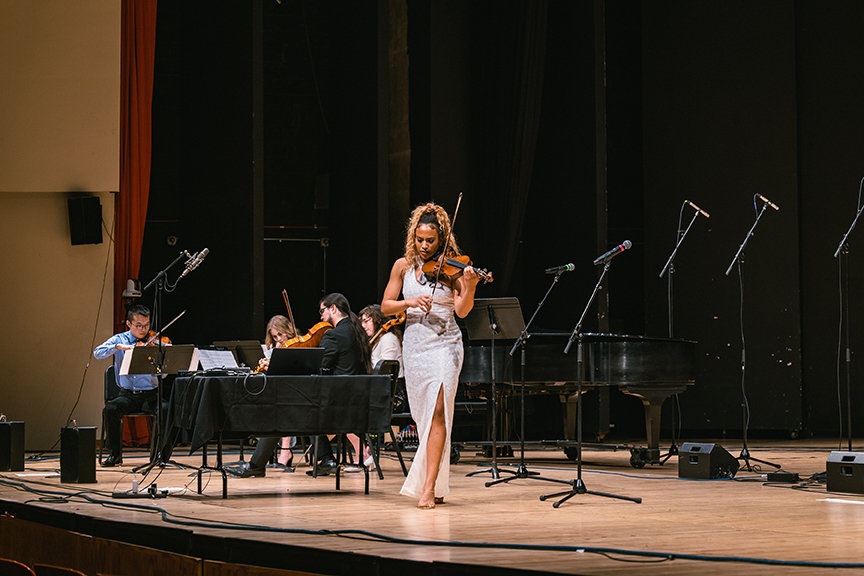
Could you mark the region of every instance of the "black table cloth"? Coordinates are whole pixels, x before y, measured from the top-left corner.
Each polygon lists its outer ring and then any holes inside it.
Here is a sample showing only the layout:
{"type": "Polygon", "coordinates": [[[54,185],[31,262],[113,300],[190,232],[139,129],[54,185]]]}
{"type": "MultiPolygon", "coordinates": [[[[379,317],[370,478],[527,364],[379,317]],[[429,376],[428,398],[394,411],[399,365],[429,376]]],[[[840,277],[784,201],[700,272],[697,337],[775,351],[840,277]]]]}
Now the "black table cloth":
{"type": "Polygon", "coordinates": [[[222,438],[243,437],[250,435],[265,436],[310,436],[325,434],[383,432],[389,428],[390,412],[390,376],[275,376],[251,375],[245,376],[178,377],[173,386],[167,418],[168,428],[187,430],[191,435],[190,455],[221,434],[222,438]]]}

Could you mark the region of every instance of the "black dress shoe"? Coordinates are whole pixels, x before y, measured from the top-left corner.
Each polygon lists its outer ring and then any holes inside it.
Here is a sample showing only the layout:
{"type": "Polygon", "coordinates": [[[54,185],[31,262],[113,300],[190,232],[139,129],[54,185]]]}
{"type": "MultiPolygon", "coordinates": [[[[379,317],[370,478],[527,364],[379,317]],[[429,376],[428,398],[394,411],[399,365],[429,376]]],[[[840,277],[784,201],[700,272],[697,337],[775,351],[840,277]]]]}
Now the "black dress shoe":
{"type": "Polygon", "coordinates": [[[318,463],[317,468],[317,474],[313,474],[312,470],[307,471],[306,474],[311,476],[315,475],[320,476],[324,476],[328,475],[337,469],[338,465],[336,461],[332,459],[327,459],[329,460],[324,460],[318,463]]]}
{"type": "Polygon", "coordinates": [[[122,465],[122,456],[120,455],[111,454],[100,464],[104,467],[113,467],[117,465],[122,465]]]}
{"type": "Polygon", "coordinates": [[[232,466],[224,467],[224,470],[234,476],[242,478],[251,477],[265,477],[265,468],[253,468],[250,462],[245,461],[236,466],[232,466]]]}

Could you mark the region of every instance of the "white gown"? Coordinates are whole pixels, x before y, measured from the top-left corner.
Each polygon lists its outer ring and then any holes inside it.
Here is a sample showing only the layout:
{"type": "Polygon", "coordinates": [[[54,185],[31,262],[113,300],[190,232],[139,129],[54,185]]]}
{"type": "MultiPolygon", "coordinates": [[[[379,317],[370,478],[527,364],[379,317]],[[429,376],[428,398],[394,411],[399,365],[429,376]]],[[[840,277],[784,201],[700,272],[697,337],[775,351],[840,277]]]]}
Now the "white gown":
{"type": "MultiPolygon", "coordinates": [[[[450,288],[439,284],[435,292],[432,308],[428,316],[418,308],[408,308],[403,340],[403,354],[406,388],[412,415],[416,423],[419,437],[419,446],[408,475],[399,493],[419,499],[422,495],[426,476],[426,458],[429,430],[438,394],[442,387],[445,412],[446,437],[435,488],[435,497],[443,497],[449,493],[450,448],[455,396],[464,354],[461,332],[455,321],[453,292],[450,288]]],[[[420,284],[417,280],[417,267],[412,267],[405,272],[402,291],[404,299],[409,299],[432,294],[431,283],[420,284]]]]}

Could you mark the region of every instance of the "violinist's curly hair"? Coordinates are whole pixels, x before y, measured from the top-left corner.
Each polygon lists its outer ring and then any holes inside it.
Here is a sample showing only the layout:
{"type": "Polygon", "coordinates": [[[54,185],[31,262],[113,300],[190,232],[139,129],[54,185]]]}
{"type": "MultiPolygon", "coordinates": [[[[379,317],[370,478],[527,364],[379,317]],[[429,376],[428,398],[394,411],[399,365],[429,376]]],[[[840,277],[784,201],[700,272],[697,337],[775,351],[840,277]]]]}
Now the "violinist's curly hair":
{"type": "Polygon", "coordinates": [[[293,326],[288,318],[282,315],[276,315],[269,320],[266,330],[265,343],[267,349],[271,349],[276,346],[276,342],[271,334],[271,330],[274,329],[287,335],[289,339],[296,337],[298,335],[295,327],[293,326]]]}
{"type": "Polygon", "coordinates": [[[406,239],[404,256],[409,263],[414,263],[419,257],[415,240],[417,227],[421,224],[431,224],[438,232],[442,249],[448,234],[450,237],[449,248],[455,251],[457,255],[461,254],[454,235],[452,233],[450,219],[447,213],[441,206],[431,202],[426,204],[417,206],[410,215],[406,228],[406,239]]]}

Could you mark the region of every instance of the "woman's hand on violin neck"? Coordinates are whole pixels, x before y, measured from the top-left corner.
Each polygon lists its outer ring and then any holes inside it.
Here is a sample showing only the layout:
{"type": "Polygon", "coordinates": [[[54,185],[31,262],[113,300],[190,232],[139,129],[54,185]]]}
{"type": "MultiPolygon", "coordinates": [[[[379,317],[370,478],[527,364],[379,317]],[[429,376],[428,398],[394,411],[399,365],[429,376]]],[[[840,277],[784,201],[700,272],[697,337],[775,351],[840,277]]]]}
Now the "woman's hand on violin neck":
{"type": "Polygon", "coordinates": [[[476,286],[482,278],[472,266],[466,266],[463,272],[462,277],[466,285],[471,285],[476,286]]]}

